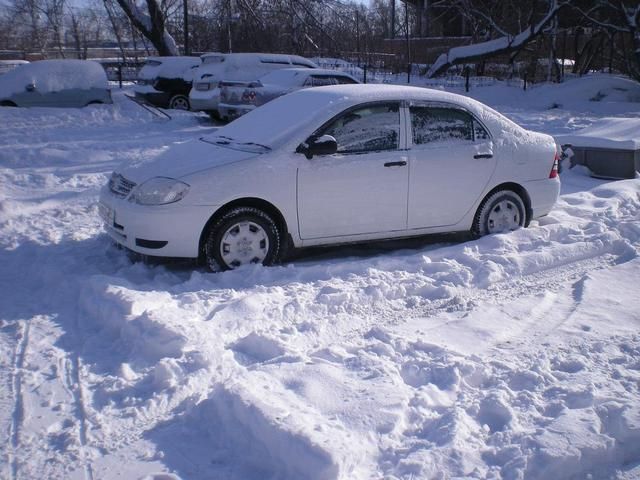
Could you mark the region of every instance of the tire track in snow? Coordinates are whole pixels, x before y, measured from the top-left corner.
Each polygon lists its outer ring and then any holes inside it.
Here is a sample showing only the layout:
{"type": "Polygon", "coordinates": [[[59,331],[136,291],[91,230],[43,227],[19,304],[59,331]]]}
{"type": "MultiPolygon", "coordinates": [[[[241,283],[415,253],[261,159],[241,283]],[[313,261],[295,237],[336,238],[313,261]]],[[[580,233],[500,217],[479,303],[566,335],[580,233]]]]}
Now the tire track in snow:
{"type": "Polygon", "coordinates": [[[14,406],[10,428],[10,443],[11,445],[9,457],[10,469],[10,479],[17,480],[19,471],[17,455],[20,445],[20,435],[22,426],[25,416],[25,409],[23,392],[22,388],[23,382],[23,373],[26,355],[29,343],[30,321],[18,321],[18,326],[20,330],[17,336],[18,340],[14,353],[11,380],[11,385],[14,403],[14,406]]]}
{"type": "MultiPolygon", "coordinates": [[[[87,453],[88,443],[87,429],[88,431],[88,420],[84,389],[81,376],[82,364],[77,351],[73,351],[69,357],[65,358],[62,364],[64,371],[62,378],[66,389],[73,400],[77,420],[79,423],[79,432],[78,437],[80,444],[80,456],[84,471],[85,480],[94,480],[93,466],[87,453]]],[[[76,318],[75,324],[76,332],[80,332],[78,322],[76,318]]],[[[75,343],[81,345],[80,340],[75,343]]]]}

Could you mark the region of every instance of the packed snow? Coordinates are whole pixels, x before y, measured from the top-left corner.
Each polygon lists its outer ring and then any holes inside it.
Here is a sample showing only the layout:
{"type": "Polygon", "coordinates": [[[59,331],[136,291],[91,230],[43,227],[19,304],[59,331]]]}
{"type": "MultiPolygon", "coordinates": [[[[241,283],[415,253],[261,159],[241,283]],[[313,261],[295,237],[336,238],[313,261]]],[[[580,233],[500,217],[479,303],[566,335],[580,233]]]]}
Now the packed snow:
{"type": "MultiPolygon", "coordinates": [[[[156,118],[116,91],[113,104],[82,109],[0,108],[0,338],[0,477],[13,480],[31,478],[98,479],[383,479],[480,478],[505,479],[640,479],[640,341],[638,301],[640,278],[640,179],[613,182],[594,179],[579,167],[562,171],[562,195],[551,213],[525,229],[475,240],[449,236],[302,252],[276,268],[255,266],[215,275],[187,262],[136,262],[110,242],[97,215],[97,193],[119,163],[152,160],[173,145],[211,133],[215,127],[205,115],[173,111],[171,120],[156,118]]],[[[638,102],[575,99],[570,106],[544,109],[563,86],[521,92],[501,85],[470,92],[522,126],[554,135],[573,133],[612,116],[620,124],[640,118],[638,102]]]]}

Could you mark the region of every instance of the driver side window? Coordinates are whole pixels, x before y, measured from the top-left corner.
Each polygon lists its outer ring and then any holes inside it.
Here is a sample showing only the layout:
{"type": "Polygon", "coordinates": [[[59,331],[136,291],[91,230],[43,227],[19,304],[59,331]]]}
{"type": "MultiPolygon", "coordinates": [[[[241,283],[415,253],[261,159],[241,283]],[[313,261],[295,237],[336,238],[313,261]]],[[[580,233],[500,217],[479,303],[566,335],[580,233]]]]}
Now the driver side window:
{"type": "Polygon", "coordinates": [[[316,136],[331,135],[336,139],[338,148],[336,153],[347,153],[352,154],[388,150],[395,150],[399,148],[400,117],[398,102],[371,105],[350,110],[344,113],[337,118],[316,136]]]}

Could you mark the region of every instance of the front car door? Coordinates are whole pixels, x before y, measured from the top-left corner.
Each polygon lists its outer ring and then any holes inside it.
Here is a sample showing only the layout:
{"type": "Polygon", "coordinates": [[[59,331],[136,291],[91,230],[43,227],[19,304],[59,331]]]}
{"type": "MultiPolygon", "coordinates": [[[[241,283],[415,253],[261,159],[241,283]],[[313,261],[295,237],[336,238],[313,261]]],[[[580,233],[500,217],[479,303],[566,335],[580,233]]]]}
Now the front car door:
{"type": "Polygon", "coordinates": [[[483,192],[495,169],[496,163],[493,143],[487,129],[467,111],[455,105],[438,103],[436,104],[412,104],[409,108],[409,122],[411,129],[409,155],[411,168],[409,186],[408,213],[408,229],[414,229],[453,225],[459,222],[475,203],[483,192]]]}
{"type": "Polygon", "coordinates": [[[399,102],[379,102],[357,106],[340,114],[311,136],[316,139],[323,135],[331,135],[336,139],[338,147],[336,154],[316,156],[309,160],[303,159],[298,170],[297,193],[299,232],[302,240],[335,237],[343,237],[406,230],[407,209],[408,161],[403,132],[404,115],[399,102]]]}

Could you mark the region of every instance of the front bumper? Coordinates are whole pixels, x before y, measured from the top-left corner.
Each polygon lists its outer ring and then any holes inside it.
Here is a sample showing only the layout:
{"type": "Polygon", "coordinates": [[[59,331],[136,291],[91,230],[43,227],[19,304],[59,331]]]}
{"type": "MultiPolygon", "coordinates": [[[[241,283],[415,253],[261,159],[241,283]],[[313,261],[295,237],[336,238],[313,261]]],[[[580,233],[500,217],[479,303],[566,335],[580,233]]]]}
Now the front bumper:
{"type": "Polygon", "coordinates": [[[217,208],[210,206],[180,205],[180,201],[173,204],[157,206],[147,206],[135,204],[112,194],[108,187],[104,187],[101,192],[98,208],[107,233],[119,244],[135,252],[146,255],[166,257],[174,257],[197,258],[199,253],[200,236],[207,222],[217,208]]]}

